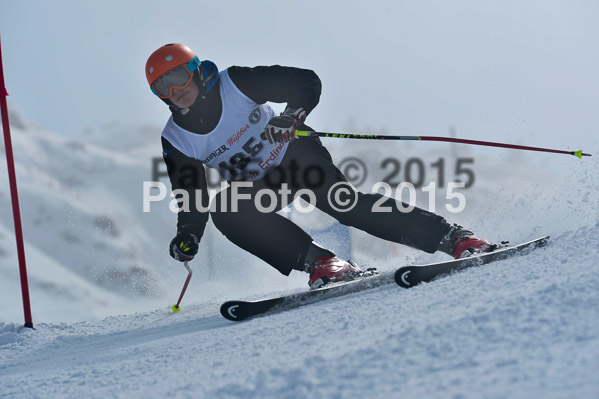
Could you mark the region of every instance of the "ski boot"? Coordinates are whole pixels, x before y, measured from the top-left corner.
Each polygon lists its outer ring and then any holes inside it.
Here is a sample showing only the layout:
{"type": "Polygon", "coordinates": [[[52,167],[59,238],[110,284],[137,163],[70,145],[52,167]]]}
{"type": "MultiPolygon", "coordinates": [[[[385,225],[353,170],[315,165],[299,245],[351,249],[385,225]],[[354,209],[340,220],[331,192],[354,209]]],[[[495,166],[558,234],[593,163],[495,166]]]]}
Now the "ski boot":
{"type": "Polygon", "coordinates": [[[499,246],[490,243],[486,240],[478,238],[474,235],[472,231],[465,229],[458,225],[454,225],[450,229],[446,236],[444,236],[439,249],[447,253],[457,259],[465,258],[477,254],[485,252],[491,252],[499,246]]]}
{"type": "MultiPolygon", "coordinates": [[[[315,259],[313,263],[305,270],[310,273],[309,282],[310,289],[322,288],[326,284],[353,280],[356,278],[364,276],[365,272],[358,267],[352,260],[348,261],[342,260],[335,256],[322,256],[315,259]]],[[[370,268],[367,272],[371,272],[370,268]]]]}

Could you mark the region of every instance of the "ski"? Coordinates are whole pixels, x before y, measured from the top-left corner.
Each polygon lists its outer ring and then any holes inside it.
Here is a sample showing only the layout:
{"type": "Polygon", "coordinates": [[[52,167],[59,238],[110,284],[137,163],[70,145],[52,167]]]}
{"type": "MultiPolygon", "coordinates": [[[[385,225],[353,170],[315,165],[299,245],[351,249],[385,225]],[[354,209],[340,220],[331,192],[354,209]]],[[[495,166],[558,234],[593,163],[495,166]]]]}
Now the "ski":
{"type": "Polygon", "coordinates": [[[424,282],[428,282],[457,271],[498,261],[519,255],[523,255],[536,248],[544,246],[548,242],[549,236],[545,236],[540,238],[514,246],[509,246],[500,248],[493,251],[461,259],[426,265],[414,266],[405,266],[396,270],[394,279],[397,284],[404,288],[410,288],[424,282]]]}
{"type": "Polygon", "coordinates": [[[310,290],[272,298],[249,301],[240,301],[238,300],[228,301],[222,304],[220,310],[222,316],[231,321],[241,321],[258,315],[288,310],[322,300],[366,290],[384,285],[394,283],[394,271],[362,277],[351,281],[330,284],[318,289],[310,290]]]}
{"type": "Polygon", "coordinates": [[[288,310],[319,301],[367,290],[389,284],[396,283],[405,288],[409,288],[423,282],[428,282],[443,276],[463,269],[509,258],[518,255],[523,255],[535,248],[543,246],[547,243],[549,236],[545,236],[528,242],[513,246],[503,247],[490,252],[462,259],[419,266],[406,266],[392,271],[359,278],[351,281],[326,285],[322,288],[269,298],[250,301],[233,300],[223,303],[220,308],[221,315],[230,321],[242,321],[256,316],[275,313],[288,310]]]}

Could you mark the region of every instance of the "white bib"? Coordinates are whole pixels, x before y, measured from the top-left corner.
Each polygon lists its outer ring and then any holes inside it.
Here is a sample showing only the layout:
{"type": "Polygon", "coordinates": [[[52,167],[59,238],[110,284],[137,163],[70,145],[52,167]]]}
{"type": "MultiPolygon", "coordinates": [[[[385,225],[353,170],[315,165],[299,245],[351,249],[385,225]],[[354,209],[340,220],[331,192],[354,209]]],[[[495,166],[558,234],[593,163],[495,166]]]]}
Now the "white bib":
{"type": "Polygon", "coordinates": [[[273,109],[265,104],[260,105],[250,99],[236,87],[225,69],[219,76],[222,105],[222,112],[221,117],[215,129],[206,134],[196,134],[182,128],[176,124],[171,115],[161,135],[168,140],[173,146],[187,156],[201,161],[210,168],[215,168],[226,181],[238,180],[256,180],[262,177],[279,165],[288,147],[288,143],[282,144],[271,144],[259,137],[270,120],[276,115],[273,109]]]}

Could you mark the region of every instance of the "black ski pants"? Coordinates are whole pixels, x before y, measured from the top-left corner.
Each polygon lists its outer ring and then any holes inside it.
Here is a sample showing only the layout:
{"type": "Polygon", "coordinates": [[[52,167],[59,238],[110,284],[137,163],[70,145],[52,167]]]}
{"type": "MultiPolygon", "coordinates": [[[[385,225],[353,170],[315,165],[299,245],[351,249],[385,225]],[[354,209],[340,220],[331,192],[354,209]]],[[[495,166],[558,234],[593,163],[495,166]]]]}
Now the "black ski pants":
{"type": "MultiPolygon", "coordinates": [[[[382,206],[391,208],[392,212],[373,212],[373,205],[382,198],[381,194],[354,192],[358,199],[350,211],[336,210],[329,201],[328,195],[330,187],[339,182],[347,183],[347,179],[334,164],[328,151],[317,137],[301,137],[291,142],[281,164],[271,173],[259,180],[252,182],[252,187],[238,187],[237,192],[252,199],[237,199],[237,210],[233,211],[233,187],[228,187],[216,195],[210,214],[214,224],[230,241],[268,263],[285,275],[289,275],[292,269],[303,270],[303,261],[312,239],[306,232],[287,218],[276,213],[284,203],[280,190],[285,182],[289,190],[287,204],[291,203],[300,189],[310,189],[316,200],[315,207],[338,220],[341,224],[357,228],[377,237],[432,253],[436,251],[443,235],[447,233],[449,226],[443,217],[417,208],[408,213],[400,213],[394,199],[387,197],[382,206]],[[278,207],[268,212],[258,209],[254,200],[257,193],[265,188],[276,193],[278,207]]],[[[259,202],[265,209],[271,205],[271,197],[262,195],[259,202]]],[[[347,194],[341,193],[338,197],[343,201],[349,199],[347,194]]],[[[302,194],[304,200],[309,198],[302,194]]]]}

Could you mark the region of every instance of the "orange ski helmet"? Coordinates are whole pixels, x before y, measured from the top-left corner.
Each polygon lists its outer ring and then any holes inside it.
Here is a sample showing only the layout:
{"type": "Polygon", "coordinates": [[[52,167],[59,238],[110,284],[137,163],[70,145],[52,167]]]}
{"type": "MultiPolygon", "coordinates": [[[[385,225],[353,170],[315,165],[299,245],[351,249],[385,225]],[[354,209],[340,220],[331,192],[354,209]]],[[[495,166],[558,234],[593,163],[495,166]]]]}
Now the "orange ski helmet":
{"type": "Polygon", "coordinates": [[[146,66],[146,76],[152,91],[161,98],[168,98],[172,96],[173,92],[173,88],[183,89],[188,86],[192,79],[194,72],[200,64],[199,58],[187,46],[180,44],[167,44],[154,52],[148,59],[146,66]]]}
{"type": "Polygon", "coordinates": [[[172,94],[172,88],[184,89],[190,83],[194,76],[194,73],[197,69],[200,73],[196,75],[199,84],[204,90],[204,95],[213,87],[218,79],[218,70],[212,61],[205,61],[201,62],[195,53],[188,47],[182,44],[176,43],[164,45],[151,54],[146,63],[145,71],[147,80],[153,93],[163,99],[169,98],[172,94]]]}
{"type": "Polygon", "coordinates": [[[151,54],[146,63],[146,68],[145,68],[148,84],[151,85],[160,77],[176,67],[187,64],[195,58],[196,54],[188,47],[182,44],[176,43],[171,44],[167,44],[159,48],[151,54]]]}

